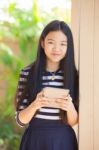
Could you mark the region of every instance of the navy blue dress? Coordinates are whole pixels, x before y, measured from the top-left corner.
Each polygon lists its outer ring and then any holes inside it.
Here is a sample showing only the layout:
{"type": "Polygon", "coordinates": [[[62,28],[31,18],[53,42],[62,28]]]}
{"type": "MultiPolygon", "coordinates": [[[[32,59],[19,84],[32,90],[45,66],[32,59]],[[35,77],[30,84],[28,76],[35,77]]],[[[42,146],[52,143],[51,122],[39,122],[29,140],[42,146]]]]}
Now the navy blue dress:
{"type": "MultiPolygon", "coordinates": [[[[60,119],[59,118],[59,113],[60,113],[59,109],[54,108],[50,108],[44,107],[46,108],[41,108],[38,112],[35,117],[32,118],[22,137],[22,139],[20,145],[20,150],[78,150],[78,145],[76,135],[73,129],[70,125],[63,123],[64,122],[60,119]]],[[[58,69],[55,75],[55,80],[51,80],[51,78],[52,74],[50,72],[46,71],[42,78],[42,88],[47,87],[45,86],[61,88],[63,87],[63,76],[61,71],[59,70],[58,69]]],[[[27,77],[29,69],[28,71],[27,67],[26,69],[22,70],[19,84],[19,95],[17,96],[20,96],[20,91],[22,92],[21,88],[22,89],[23,82],[25,81],[24,78],[27,77]]],[[[27,104],[28,106],[28,99],[24,99],[19,108],[19,110],[25,109],[27,104]]],[[[16,116],[18,124],[22,125],[18,119],[18,116],[16,116]]]]}
{"type": "Polygon", "coordinates": [[[60,120],[48,120],[36,118],[33,118],[29,126],[25,131],[24,135],[23,135],[20,147],[20,150],[78,150],[77,141],[75,133],[71,126],[65,124],[60,120]]]}

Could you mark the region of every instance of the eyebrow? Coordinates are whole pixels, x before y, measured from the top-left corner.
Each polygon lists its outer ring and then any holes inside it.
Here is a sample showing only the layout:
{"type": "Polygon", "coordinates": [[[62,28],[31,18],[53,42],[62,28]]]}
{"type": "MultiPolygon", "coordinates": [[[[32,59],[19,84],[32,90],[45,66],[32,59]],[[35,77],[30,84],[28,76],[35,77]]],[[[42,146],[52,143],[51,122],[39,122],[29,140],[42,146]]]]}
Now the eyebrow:
{"type": "Polygon", "coordinates": [[[60,41],[62,42],[66,42],[67,44],[67,41],[60,41]]]}
{"type": "Polygon", "coordinates": [[[52,39],[47,39],[50,40],[55,41],[52,39]]]}
{"type": "MultiPolygon", "coordinates": [[[[52,40],[50,41],[56,41],[52,39],[48,39],[48,41],[52,40]]],[[[67,43],[67,41],[60,41],[63,42],[67,43]]]]}

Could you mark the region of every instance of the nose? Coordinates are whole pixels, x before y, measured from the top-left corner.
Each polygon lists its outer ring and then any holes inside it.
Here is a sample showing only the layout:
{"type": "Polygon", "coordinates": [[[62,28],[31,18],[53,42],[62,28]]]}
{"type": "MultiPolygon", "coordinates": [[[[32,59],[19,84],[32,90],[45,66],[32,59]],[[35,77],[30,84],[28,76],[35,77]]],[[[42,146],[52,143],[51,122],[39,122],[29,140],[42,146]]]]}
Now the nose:
{"type": "Polygon", "coordinates": [[[55,52],[59,52],[60,50],[61,49],[59,44],[54,44],[53,49],[55,52]]]}

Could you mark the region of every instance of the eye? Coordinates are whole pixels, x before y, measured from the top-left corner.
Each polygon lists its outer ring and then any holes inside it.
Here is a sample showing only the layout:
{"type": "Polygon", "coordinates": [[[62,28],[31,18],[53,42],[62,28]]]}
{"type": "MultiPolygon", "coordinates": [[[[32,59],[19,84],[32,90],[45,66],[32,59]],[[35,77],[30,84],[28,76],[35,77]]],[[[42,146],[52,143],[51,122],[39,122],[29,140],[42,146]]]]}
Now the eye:
{"type": "Polygon", "coordinates": [[[66,46],[68,44],[61,43],[61,46],[66,46]]]}
{"type": "Polygon", "coordinates": [[[48,44],[53,44],[53,42],[48,42],[48,44]]]}

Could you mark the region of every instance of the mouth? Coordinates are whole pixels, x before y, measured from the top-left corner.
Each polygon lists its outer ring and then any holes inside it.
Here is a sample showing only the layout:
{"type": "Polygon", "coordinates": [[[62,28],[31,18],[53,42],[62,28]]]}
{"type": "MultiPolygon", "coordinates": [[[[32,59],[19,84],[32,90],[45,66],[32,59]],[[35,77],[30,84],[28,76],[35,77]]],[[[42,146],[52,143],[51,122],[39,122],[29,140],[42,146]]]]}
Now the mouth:
{"type": "Polygon", "coordinates": [[[60,54],[56,53],[52,53],[53,56],[60,56],[60,54]]]}

